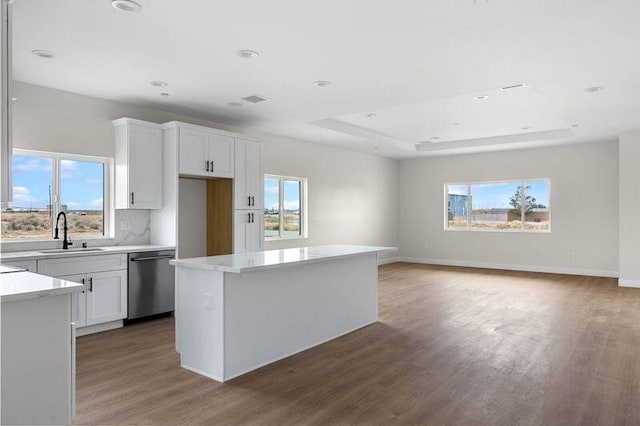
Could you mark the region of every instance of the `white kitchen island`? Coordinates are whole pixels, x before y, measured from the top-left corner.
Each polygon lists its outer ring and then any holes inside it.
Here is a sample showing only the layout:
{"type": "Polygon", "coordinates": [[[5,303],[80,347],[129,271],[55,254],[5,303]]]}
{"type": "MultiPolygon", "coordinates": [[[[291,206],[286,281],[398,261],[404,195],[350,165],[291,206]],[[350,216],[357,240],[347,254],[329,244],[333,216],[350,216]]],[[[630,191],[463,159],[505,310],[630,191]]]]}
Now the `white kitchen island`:
{"type": "Polygon", "coordinates": [[[1,357],[1,424],[48,424],[71,424],[73,419],[75,394],[75,338],[72,320],[72,295],[85,289],[84,285],[73,282],[22,271],[15,268],[0,265],[1,357]]]}
{"type": "Polygon", "coordinates": [[[218,381],[223,382],[273,362],[345,334],[377,321],[378,253],[396,251],[390,247],[334,245],[275,250],[229,255],[177,260],[170,262],[176,266],[176,349],[180,353],[182,367],[218,381]]]}

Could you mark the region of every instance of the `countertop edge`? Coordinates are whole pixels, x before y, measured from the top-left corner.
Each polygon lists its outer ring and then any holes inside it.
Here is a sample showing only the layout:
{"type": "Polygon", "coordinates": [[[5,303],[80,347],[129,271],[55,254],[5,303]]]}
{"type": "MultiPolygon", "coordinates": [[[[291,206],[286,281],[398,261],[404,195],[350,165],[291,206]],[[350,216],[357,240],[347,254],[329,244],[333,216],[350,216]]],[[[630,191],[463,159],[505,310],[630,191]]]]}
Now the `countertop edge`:
{"type": "Polygon", "coordinates": [[[122,254],[136,252],[142,252],[168,250],[175,250],[176,246],[152,245],[133,245],[131,246],[111,246],[95,247],[105,249],[100,251],[89,251],[85,252],[79,251],[75,251],[67,253],[42,253],[34,250],[19,252],[4,252],[0,253],[0,265],[4,262],[12,262],[30,260],[37,260],[84,256],[95,256],[111,254],[122,254]]]}
{"type": "Polygon", "coordinates": [[[315,263],[332,260],[339,258],[347,258],[364,255],[371,254],[389,253],[398,251],[397,247],[387,247],[382,249],[364,251],[356,253],[339,254],[331,255],[327,255],[320,257],[286,262],[274,264],[242,267],[233,267],[221,265],[210,265],[194,262],[189,262],[188,259],[180,260],[172,260],[169,262],[175,266],[220,272],[241,274],[247,272],[255,272],[265,270],[296,266],[301,264],[310,263],[315,263]]]}

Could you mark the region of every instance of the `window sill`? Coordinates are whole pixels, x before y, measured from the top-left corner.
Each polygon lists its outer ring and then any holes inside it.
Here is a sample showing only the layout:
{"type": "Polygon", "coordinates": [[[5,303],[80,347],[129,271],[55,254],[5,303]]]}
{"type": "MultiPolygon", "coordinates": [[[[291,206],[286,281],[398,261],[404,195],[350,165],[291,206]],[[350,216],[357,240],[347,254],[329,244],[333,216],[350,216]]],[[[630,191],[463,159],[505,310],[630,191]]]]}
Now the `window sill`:
{"type": "Polygon", "coordinates": [[[515,234],[519,233],[532,234],[551,234],[551,230],[530,230],[516,229],[512,230],[502,229],[455,229],[445,228],[444,231],[449,232],[468,232],[491,233],[511,233],[515,234]]]}
{"type": "Polygon", "coordinates": [[[294,240],[306,240],[309,238],[305,236],[297,236],[295,237],[265,237],[264,240],[266,242],[289,241],[294,240]]]}

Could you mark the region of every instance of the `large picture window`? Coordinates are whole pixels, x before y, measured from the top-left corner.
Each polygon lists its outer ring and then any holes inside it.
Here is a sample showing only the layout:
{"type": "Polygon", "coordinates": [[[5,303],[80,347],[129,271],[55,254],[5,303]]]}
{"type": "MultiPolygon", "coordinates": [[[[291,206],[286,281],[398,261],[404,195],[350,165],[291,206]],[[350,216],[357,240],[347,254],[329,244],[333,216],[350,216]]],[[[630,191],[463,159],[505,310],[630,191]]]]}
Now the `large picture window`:
{"type": "Polygon", "coordinates": [[[64,154],[15,150],[12,158],[13,174],[13,201],[3,208],[1,221],[3,241],[36,240],[52,239],[56,218],[59,212],[64,212],[67,216],[69,235],[74,238],[98,238],[108,235],[107,225],[108,221],[108,187],[109,160],[104,158],[77,156],[64,154]]]}
{"type": "Polygon", "coordinates": [[[546,179],[533,179],[482,183],[450,184],[445,185],[446,202],[445,211],[445,229],[452,230],[484,230],[549,232],[551,228],[550,219],[550,181],[546,179]]]}
{"type": "Polygon", "coordinates": [[[266,175],[264,182],[265,209],[264,214],[265,239],[290,238],[300,238],[306,236],[305,204],[306,206],[306,179],[273,175],[266,175]]]}

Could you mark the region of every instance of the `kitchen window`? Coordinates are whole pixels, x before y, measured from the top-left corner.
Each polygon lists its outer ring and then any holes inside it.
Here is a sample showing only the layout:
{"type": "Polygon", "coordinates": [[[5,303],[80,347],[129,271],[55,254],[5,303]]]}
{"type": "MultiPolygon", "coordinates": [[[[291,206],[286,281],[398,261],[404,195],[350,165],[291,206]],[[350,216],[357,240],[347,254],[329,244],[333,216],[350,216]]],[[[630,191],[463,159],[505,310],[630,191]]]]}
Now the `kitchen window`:
{"type": "MultiPolygon", "coordinates": [[[[72,238],[98,238],[108,236],[109,210],[109,178],[110,160],[106,158],[80,156],[56,153],[14,150],[12,159],[13,201],[2,207],[1,227],[3,241],[48,240],[52,238],[56,218],[59,212],[63,212],[67,215],[68,233],[72,238]]],[[[62,218],[59,227],[62,233],[62,218]]]]}
{"type": "Polygon", "coordinates": [[[550,179],[531,179],[525,180],[455,184],[445,184],[445,230],[528,232],[550,232],[551,226],[550,193],[550,179]]]}
{"type": "Polygon", "coordinates": [[[307,180],[304,178],[280,176],[276,175],[265,175],[264,184],[264,196],[265,200],[264,223],[265,239],[269,240],[276,239],[301,238],[306,237],[306,204],[307,180]]]}

